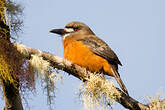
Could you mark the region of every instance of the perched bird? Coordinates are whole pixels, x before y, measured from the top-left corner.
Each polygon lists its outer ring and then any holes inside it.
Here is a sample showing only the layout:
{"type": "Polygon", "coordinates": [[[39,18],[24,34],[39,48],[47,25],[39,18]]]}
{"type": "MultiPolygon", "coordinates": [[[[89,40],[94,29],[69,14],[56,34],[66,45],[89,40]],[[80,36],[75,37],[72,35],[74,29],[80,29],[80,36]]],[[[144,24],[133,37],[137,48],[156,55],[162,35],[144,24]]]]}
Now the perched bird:
{"type": "Polygon", "coordinates": [[[120,77],[120,76],[118,72],[118,65],[122,65],[117,56],[111,48],[101,39],[95,35],[92,31],[86,24],[79,22],[71,22],[66,25],[64,29],[54,29],[49,32],[55,33],[61,35],[63,40],[64,58],[68,60],[73,63],[85,68],[90,71],[93,72],[103,73],[110,76],[115,77],[116,80],[120,86],[123,91],[127,94],[128,94],[128,92],[123,82],[120,77]]]}

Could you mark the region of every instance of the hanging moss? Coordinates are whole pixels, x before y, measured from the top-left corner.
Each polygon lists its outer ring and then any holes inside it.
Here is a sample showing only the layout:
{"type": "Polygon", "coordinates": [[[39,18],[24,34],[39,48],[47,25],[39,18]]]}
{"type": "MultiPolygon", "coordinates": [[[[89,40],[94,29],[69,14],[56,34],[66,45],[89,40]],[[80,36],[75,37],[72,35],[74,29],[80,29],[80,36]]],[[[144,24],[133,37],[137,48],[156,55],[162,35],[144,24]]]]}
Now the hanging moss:
{"type": "Polygon", "coordinates": [[[23,21],[23,9],[24,9],[21,4],[15,3],[14,1],[10,0],[0,0],[0,33],[0,37],[2,37],[1,35],[5,35],[6,36],[2,36],[6,38],[5,39],[9,40],[9,38],[11,38],[15,41],[18,36],[21,31],[22,33],[23,21]],[[11,33],[12,37],[10,35],[11,33]]]}
{"type": "Polygon", "coordinates": [[[19,33],[20,33],[24,32],[22,31],[23,23],[23,9],[24,11],[23,5],[19,4],[21,3],[16,3],[15,1],[11,0],[7,0],[6,10],[7,16],[8,21],[7,21],[9,25],[10,29],[10,33],[11,33],[13,39],[17,39],[15,38],[19,37],[19,33]]]}
{"type": "Polygon", "coordinates": [[[29,67],[29,64],[26,59],[25,60],[22,56],[13,45],[9,41],[2,39],[0,39],[0,79],[2,79],[5,83],[12,84],[15,86],[13,87],[17,87],[18,83],[17,81],[19,81],[19,85],[23,88],[29,88],[33,87],[33,80],[34,80],[32,76],[30,76],[32,71],[31,70],[29,67]]]}

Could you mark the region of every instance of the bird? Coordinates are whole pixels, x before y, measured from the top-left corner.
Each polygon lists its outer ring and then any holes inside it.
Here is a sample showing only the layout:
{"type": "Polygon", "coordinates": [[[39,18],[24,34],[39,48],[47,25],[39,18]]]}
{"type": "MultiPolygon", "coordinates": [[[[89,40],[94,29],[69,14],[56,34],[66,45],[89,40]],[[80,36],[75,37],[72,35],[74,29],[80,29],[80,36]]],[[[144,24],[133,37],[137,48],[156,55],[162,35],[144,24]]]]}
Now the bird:
{"type": "Polygon", "coordinates": [[[89,26],[81,22],[75,21],[69,23],[62,29],[53,29],[49,32],[57,34],[61,36],[62,36],[63,48],[63,52],[64,58],[73,63],[85,68],[91,72],[102,73],[104,74],[115,78],[120,87],[123,91],[124,93],[128,95],[128,91],[126,87],[120,77],[120,75],[118,71],[118,65],[122,66],[122,65],[116,54],[114,52],[109,46],[107,43],[97,36],[95,34],[90,28],[89,26]]]}

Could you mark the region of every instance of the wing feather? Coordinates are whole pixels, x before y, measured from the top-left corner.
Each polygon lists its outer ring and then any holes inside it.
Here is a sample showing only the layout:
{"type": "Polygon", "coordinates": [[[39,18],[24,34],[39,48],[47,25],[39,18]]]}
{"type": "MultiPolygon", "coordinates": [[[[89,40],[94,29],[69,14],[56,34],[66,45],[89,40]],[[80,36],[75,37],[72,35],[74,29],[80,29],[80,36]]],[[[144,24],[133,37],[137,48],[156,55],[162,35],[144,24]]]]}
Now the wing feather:
{"type": "Polygon", "coordinates": [[[97,55],[102,57],[106,59],[109,63],[117,65],[117,64],[122,65],[117,56],[114,52],[103,40],[98,37],[94,35],[89,35],[91,36],[88,36],[82,39],[77,40],[80,41],[81,41],[86,45],[97,55]]]}

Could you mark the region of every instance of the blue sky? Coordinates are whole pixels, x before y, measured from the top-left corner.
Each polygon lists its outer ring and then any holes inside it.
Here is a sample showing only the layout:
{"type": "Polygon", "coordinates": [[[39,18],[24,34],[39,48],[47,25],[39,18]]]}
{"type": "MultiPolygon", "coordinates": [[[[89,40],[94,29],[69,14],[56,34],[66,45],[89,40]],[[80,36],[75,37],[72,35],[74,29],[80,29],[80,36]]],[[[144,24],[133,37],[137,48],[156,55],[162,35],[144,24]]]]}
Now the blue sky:
{"type": "MultiPolygon", "coordinates": [[[[68,22],[75,21],[80,21],[85,23],[91,27],[95,34],[107,42],[111,48],[115,51],[123,65],[123,66],[119,68],[120,75],[128,89],[130,96],[131,96],[141,102],[146,103],[146,96],[154,96],[160,91],[165,92],[165,71],[164,67],[165,57],[165,20],[165,13],[164,15],[165,7],[164,8],[165,0],[89,0],[84,0],[80,1],[76,0],[25,0],[27,1],[22,1],[25,7],[24,17],[25,19],[24,29],[24,33],[20,35],[19,41],[28,46],[31,47],[49,52],[59,56],[63,57],[62,44],[61,38],[54,34],[49,33],[49,30],[56,28],[63,28],[68,22]]],[[[78,79],[63,73],[63,85],[59,84],[56,92],[55,107],[53,107],[57,110],[84,110],[83,106],[78,98],[78,88],[81,83],[78,79]]],[[[39,84],[38,83],[37,92],[34,96],[30,94],[29,104],[32,110],[46,110],[49,108],[46,104],[46,96],[44,96],[39,84]]],[[[124,108],[117,104],[114,110],[123,110],[124,108]]]]}

